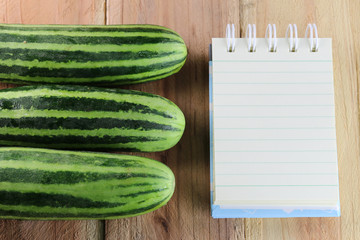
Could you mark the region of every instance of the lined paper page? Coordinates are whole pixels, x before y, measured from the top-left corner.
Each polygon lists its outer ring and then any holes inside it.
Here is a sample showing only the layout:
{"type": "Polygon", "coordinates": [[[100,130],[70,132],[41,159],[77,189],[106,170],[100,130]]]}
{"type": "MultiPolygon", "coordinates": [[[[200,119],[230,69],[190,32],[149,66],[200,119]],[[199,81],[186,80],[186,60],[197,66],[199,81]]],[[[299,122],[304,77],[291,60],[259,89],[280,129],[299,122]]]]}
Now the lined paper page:
{"type": "Polygon", "coordinates": [[[269,207],[294,206],[319,208],[327,206],[336,206],[339,200],[338,185],[337,151],[336,142],[331,39],[320,39],[319,52],[310,52],[306,39],[299,39],[298,53],[288,52],[288,45],[285,39],[278,39],[278,52],[268,52],[266,39],[258,39],[256,52],[248,53],[246,39],[236,39],[236,51],[231,53],[226,51],[226,39],[213,39],[212,44],[213,63],[212,90],[213,104],[214,204],[220,205],[269,207]]]}

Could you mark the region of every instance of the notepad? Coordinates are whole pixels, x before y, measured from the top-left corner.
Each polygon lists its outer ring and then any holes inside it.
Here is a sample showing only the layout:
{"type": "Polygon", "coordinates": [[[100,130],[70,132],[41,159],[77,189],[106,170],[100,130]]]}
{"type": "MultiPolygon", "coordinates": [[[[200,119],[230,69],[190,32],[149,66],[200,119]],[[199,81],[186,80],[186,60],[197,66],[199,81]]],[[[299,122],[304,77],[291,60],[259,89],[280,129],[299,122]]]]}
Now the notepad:
{"type": "Polygon", "coordinates": [[[319,39],[319,48],[317,52],[310,52],[308,40],[304,38],[298,39],[298,50],[290,53],[287,38],[278,38],[276,52],[269,52],[267,39],[260,38],[256,39],[256,52],[248,52],[248,39],[240,38],[235,39],[236,47],[234,52],[227,52],[227,42],[225,38],[213,38],[211,49],[209,96],[210,106],[211,204],[213,218],[236,217],[306,217],[339,216],[340,212],[335,118],[332,52],[331,39],[325,38],[319,39]]]}

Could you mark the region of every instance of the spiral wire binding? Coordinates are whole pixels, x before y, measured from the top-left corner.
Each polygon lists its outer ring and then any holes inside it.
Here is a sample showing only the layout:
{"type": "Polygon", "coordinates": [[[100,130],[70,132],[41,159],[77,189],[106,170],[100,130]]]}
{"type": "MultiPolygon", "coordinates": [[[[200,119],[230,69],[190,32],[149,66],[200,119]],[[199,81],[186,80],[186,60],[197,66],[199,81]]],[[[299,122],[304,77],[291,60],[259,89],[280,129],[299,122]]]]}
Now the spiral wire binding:
{"type": "Polygon", "coordinates": [[[292,52],[297,52],[298,48],[298,40],[297,25],[295,24],[289,24],[286,31],[286,35],[285,37],[287,40],[289,44],[289,51],[292,52]],[[290,37],[289,35],[290,33],[290,37]]]}
{"type": "Polygon", "coordinates": [[[248,24],[247,30],[246,32],[246,36],[248,43],[248,51],[251,52],[255,52],[256,50],[256,25],[254,24],[248,24]]]}
{"type": "Polygon", "coordinates": [[[305,38],[308,38],[308,32],[310,33],[309,37],[310,51],[313,52],[317,52],[318,50],[319,45],[319,41],[317,29],[316,24],[308,24],[305,33],[305,38]]]}
{"type": "MultiPolygon", "coordinates": [[[[317,28],[316,24],[308,24],[305,33],[305,39],[308,39],[311,52],[317,52],[319,48],[319,40],[317,28]]],[[[288,42],[289,46],[289,52],[298,52],[298,39],[297,24],[289,24],[287,28],[285,37],[288,42]]],[[[265,37],[268,43],[268,52],[277,52],[277,47],[276,24],[268,24],[265,35],[265,37]]],[[[248,47],[249,52],[256,52],[256,24],[248,24],[246,32],[246,36],[248,47]]],[[[227,52],[235,52],[235,28],[234,24],[227,24],[226,30],[227,48],[227,52]]]]}
{"type": "Polygon", "coordinates": [[[234,52],[235,50],[235,27],[232,23],[230,28],[230,24],[227,24],[226,31],[227,47],[227,51],[230,52],[234,52]]]}
{"type": "Polygon", "coordinates": [[[268,43],[268,51],[271,52],[276,52],[277,46],[276,28],[276,25],[274,24],[268,24],[265,35],[265,37],[268,43]]]}

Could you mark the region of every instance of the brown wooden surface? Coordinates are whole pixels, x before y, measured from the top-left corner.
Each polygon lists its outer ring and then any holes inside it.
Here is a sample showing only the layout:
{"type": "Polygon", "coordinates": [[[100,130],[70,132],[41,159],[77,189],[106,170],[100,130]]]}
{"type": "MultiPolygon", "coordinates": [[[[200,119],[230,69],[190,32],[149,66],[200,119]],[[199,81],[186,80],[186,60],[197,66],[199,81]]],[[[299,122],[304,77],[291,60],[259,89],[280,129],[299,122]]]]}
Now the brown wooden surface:
{"type": "Polygon", "coordinates": [[[360,2],[352,0],[323,1],[277,0],[256,1],[252,0],[196,0],[179,1],[171,0],[61,0],[0,0],[0,22],[12,23],[120,24],[143,23],[162,25],[176,30],[184,39],[187,45],[189,54],[186,64],[179,73],[164,80],[128,87],[162,95],[174,101],[183,111],[187,121],[186,130],[182,139],[178,145],[170,150],[161,153],[141,154],[164,162],[173,170],[177,181],[175,194],[167,205],[156,211],[143,216],[120,220],[104,221],[26,221],[5,220],[0,221],[0,239],[170,239],[266,239],[360,239],[360,176],[359,119],[360,29],[358,25],[360,21],[360,2]],[[278,28],[278,36],[284,36],[288,23],[296,23],[302,38],[308,22],[317,22],[320,37],[333,37],[333,48],[336,108],[336,120],[338,147],[341,209],[341,218],[246,219],[225,219],[215,220],[210,217],[209,192],[208,72],[208,45],[211,41],[211,37],[224,37],[225,27],[228,22],[235,23],[237,32],[243,36],[248,23],[257,23],[258,37],[263,37],[268,23],[275,23],[278,28]]]}

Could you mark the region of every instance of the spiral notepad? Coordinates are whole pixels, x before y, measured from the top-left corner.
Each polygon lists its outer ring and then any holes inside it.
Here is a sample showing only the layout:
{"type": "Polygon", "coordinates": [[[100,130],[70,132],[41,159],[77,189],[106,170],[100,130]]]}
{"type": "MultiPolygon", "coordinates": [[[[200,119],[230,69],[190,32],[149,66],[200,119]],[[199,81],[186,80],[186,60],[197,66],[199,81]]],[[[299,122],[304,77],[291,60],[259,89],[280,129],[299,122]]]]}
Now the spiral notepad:
{"type": "Polygon", "coordinates": [[[249,25],[247,38],[235,38],[234,29],[228,29],[227,38],[213,38],[211,47],[210,72],[210,111],[211,187],[212,214],[213,218],[230,217],[283,217],[340,216],[335,117],[333,75],[331,38],[318,38],[316,25],[309,25],[305,38],[298,38],[296,25],[290,25],[287,32],[288,38],[276,38],[276,29],[274,25],[269,25],[265,38],[256,38],[256,30],[254,25],[249,25]]]}

